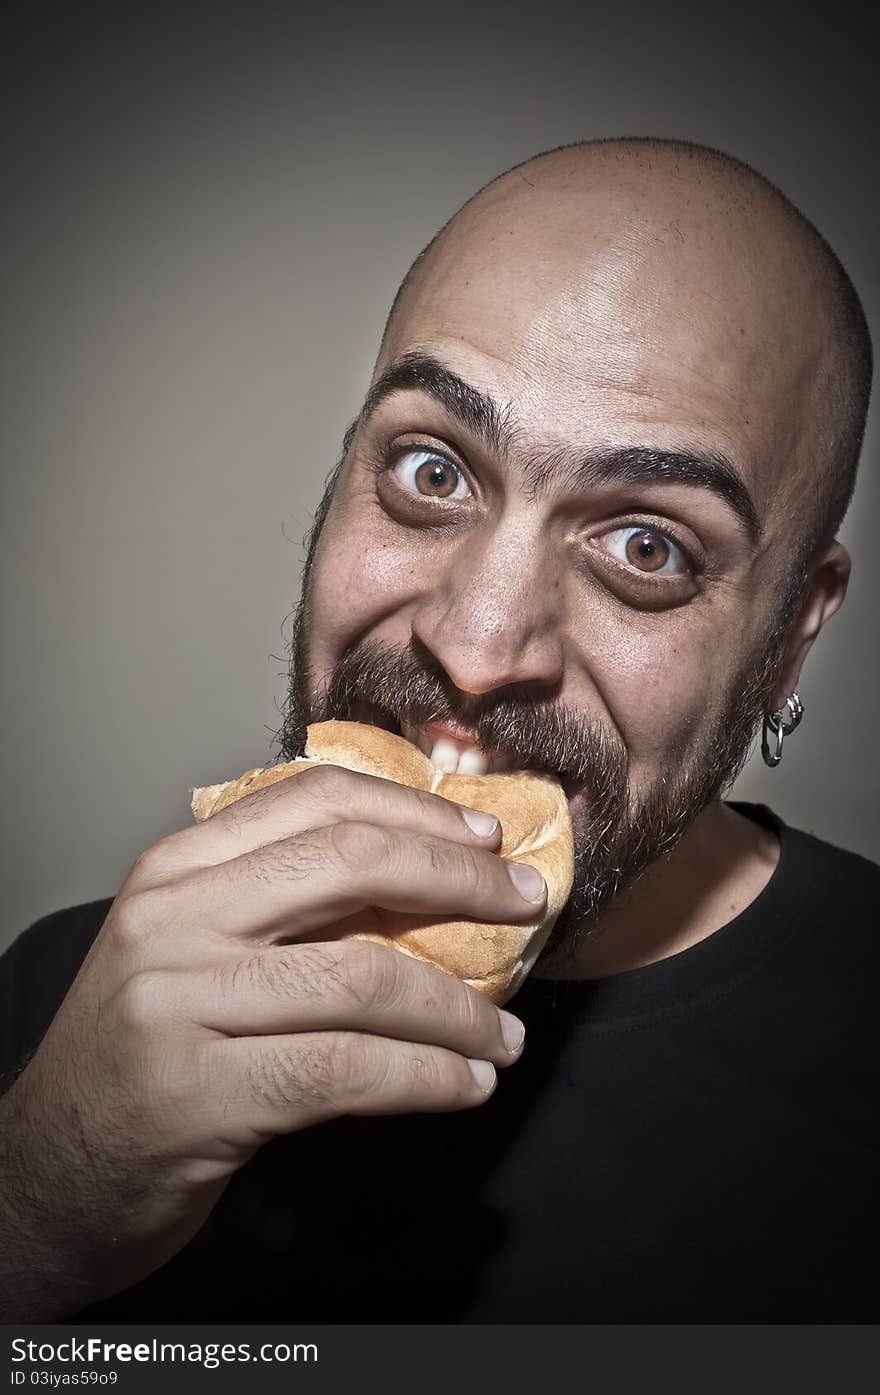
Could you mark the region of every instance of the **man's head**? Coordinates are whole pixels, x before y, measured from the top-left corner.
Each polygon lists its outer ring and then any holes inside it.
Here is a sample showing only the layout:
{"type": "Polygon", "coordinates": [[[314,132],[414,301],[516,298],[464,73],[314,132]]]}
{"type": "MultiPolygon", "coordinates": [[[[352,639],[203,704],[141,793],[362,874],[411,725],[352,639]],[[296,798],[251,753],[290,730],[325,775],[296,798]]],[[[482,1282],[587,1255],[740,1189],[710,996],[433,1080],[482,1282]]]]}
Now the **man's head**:
{"type": "Polygon", "coordinates": [[[761,713],[777,709],[793,689],[810,644],[845,595],[850,559],[834,537],[850,497],[870,381],[870,343],[857,298],[828,247],[783,197],[749,169],[715,152],[674,142],[622,141],[573,146],[538,157],[496,179],[465,205],[413,264],[391,311],[368,395],[314,523],[293,644],[294,670],[281,744],[286,757],[301,749],[305,721],[335,715],[400,725],[416,736],[429,720],[452,721],[471,731],[481,749],[556,770],[569,784],[579,858],[575,891],[556,943],[665,850],[740,771],[761,713]]]}

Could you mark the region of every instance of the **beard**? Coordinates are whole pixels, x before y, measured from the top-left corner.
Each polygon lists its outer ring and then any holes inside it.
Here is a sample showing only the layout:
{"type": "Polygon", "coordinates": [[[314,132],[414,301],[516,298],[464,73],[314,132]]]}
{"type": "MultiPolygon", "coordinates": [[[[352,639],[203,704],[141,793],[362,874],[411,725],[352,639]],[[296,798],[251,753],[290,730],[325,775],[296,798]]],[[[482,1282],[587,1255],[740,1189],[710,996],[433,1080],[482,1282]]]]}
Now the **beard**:
{"type": "Polygon", "coordinates": [[[313,530],[304,577],[302,597],[294,617],[288,692],[280,733],[281,759],[290,760],[303,753],[309,723],[332,719],[364,721],[399,733],[402,720],[418,724],[457,718],[475,729],[480,747],[503,747],[531,769],[549,771],[561,779],[568,795],[578,789],[572,810],[576,870],[572,891],[540,959],[564,958],[597,932],[602,911],[659,858],[668,856],[699,813],[733,784],[749,757],[758,722],[770,706],[784,654],[787,627],[800,593],[796,586],[787,591],[759,650],[745,658],[719,710],[685,746],[670,752],[661,772],[645,788],[631,789],[629,755],[621,736],[602,721],[563,703],[532,699],[516,684],[476,696],[457,690],[433,655],[414,638],[403,648],[364,638],[344,653],[327,680],[312,692],[308,657],[310,624],[308,587],[316,538],[313,530]]]}

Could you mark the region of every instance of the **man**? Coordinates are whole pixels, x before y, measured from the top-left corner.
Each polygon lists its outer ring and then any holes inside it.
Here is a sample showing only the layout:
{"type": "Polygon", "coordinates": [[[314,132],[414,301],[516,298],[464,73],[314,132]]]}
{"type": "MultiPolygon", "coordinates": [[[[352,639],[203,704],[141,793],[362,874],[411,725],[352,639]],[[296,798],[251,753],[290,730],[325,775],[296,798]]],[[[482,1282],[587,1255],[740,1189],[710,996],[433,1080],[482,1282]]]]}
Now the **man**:
{"type": "Polygon", "coordinates": [[[870,385],[871,343],[857,296],[831,250],[779,192],[734,159],[678,142],[617,141],[551,151],[501,176],[467,204],[415,262],[391,311],[368,395],[314,522],[296,627],[282,754],[299,752],[308,720],[350,716],[399,729],[447,767],[541,766],[563,778],[576,829],[574,893],[531,980],[503,1012],[445,973],[373,945],[320,941],[321,929],[365,904],[502,921],[531,918],[546,889],[497,857],[500,836],[447,801],[336,768],[308,772],[162,840],[138,859],[115,900],[60,913],[28,931],[3,962],[6,1023],[1,1266],[7,1316],[388,1321],[849,1321],[873,1318],[877,1215],[876,866],[786,826],[766,808],[722,801],[762,721],[765,759],[788,756],[803,706],[796,691],[805,655],[846,594],[850,558],[835,537],[852,491],[870,385]]]}

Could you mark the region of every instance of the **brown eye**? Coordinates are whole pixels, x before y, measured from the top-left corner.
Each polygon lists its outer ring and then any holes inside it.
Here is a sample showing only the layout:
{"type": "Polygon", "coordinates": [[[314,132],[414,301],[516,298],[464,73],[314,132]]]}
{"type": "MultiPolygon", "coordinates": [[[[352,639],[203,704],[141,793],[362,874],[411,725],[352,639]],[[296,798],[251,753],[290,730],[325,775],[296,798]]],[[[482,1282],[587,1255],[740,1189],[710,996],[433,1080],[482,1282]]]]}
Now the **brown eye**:
{"type": "Polygon", "coordinates": [[[688,559],[683,550],[669,538],[655,529],[630,527],[613,530],[605,536],[611,554],[643,574],[660,573],[666,575],[685,575],[691,570],[688,559]]]}
{"type": "Polygon", "coordinates": [[[626,542],[625,549],[627,558],[633,565],[650,572],[661,569],[669,559],[670,547],[663,538],[656,534],[648,531],[632,534],[626,542]]]}
{"type": "Polygon", "coordinates": [[[420,450],[409,450],[402,455],[394,467],[394,472],[401,484],[426,498],[453,499],[469,498],[470,492],[463,474],[452,462],[431,452],[420,450]]]}
{"type": "Polygon", "coordinates": [[[415,472],[414,479],[420,492],[446,497],[453,493],[457,483],[457,477],[450,467],[446,464],[437,460],[429,460],[421,464],[415,472]]]}

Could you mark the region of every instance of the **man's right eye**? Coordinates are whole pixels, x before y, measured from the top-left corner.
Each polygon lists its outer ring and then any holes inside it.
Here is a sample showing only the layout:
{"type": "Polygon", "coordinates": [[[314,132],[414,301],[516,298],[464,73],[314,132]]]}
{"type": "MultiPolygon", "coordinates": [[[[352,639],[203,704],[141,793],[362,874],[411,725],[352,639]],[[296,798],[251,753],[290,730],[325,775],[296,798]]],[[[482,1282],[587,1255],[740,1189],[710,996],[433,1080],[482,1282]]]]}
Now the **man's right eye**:
{"type": "Polygon", "coordinates": [[[422,449],[407,449],[400,454],[392,467],[392,473],[406,490],[426,498],[447,499],[465,499],[473,496],[462,470],[456,464],[435,452],[422,449]]]}

